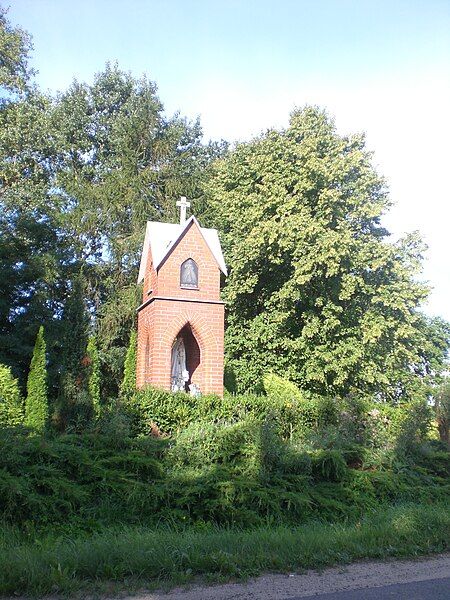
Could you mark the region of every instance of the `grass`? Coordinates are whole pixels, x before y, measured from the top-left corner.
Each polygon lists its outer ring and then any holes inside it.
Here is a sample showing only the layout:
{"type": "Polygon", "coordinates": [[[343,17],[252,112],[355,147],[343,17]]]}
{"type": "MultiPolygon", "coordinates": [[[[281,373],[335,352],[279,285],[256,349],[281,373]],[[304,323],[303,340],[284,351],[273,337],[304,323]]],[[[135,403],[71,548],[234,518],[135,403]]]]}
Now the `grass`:
{"type": "Polygon", "coordinates": [[[315,522],[296,527],[263,527],[247,530],[215,528],[208,526],[182,530],[159,529],[140,527],[107,528],[92,534],[30,531],[26,534],[6,525],[0,529],[0,593],[36,595],[53,594],[72,594],[76,592],[109,592],[171,586],[200,580],[217,581],[243,578],[269,571],[289,571],[307,568],[315,568],[367,558],[408,557],[447,550],[450,538],[450,509],[442,505],[433,506],[407,504],[378,510],[356,522],[335,524],[315,522]]]}

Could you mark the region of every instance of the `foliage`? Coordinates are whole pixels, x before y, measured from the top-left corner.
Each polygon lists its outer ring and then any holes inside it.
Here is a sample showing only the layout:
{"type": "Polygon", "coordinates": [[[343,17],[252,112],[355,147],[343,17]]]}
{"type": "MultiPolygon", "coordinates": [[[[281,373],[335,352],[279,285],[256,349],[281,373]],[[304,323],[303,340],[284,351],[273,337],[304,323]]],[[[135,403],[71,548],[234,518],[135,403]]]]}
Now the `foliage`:
{"type": "MultiPolygon", "coordinates": [[[[146,79],[136,79],[116,66],[107,65],[91,85],[76,82],[66,91],[53,97],[28,84],[31,73],[27,63],[31,46],[29,36],[19,28],[10,26],[2,9],[0,15],[0,48],[4,61],[0,66],[0,85],[3,98],[0,104],[0,184],[3,192],[0,201],[0,361],[11,366],[24,386],[36,329],[41,324],[45,326],[49,363],[49,393],[52,398],[58,395],[60,342],[64,334],[61,317],[73,277],[83,264],[86,281],[85,299],[96,321],[104,384],[102,390],[106,397],[116,396],[130,329],[134,321],[137,296],[135,282],[146,219],[172,220],[175,215],[175,199],[182,193],[192,197],[197,217],[205,213],[201,182],[208,176],[208,164],[225,149],[221,144],[203,144],[199,122],[190,123],[180,116],[166,117],[154,83],[146,79]]],[[[76,386],[72,377],[67,387],[76,386]]]]}
{"type": "Polygon", "coordinates": [[[331,481],[341,481],[345,476],[347,472],[347,466],[342,454],[335,450],[316,450],[313,455],[312,460],[312,472],[313,476],[320,480],[331,481]]]}
{"type": "Polygon", "coordinates": [[[13,378],[10,368],[0,364],[0,427],[10,427],[18,425],[23,422],[23,403],[21,397],[17,380],[13,378]]]}
{"type": "Polygon", "coordinates": [[[96,337],[92,335],[89,339],[87,347],[86,354],[89,360],[89,371],[90,369],[88,385],[89,393],[92,404],[94,416],[97,420],[100,415],[101,380],[99,355],[98,351],[96,337]]]}
{"type": "Polygon", "coordinates": [[[126,397],[135,393],[136,389],[136,366],[137,344],[137,334],[135,328],[131,332],[129,344],[125,358],[123,378],[120,390],[121,397],[126,397]]]}
{"type": "Polygon", "coordinates": [[[87,351],[89,320],[85,304],[84,292],[86,283],[83,274],[81,273],[73,279],[71,293],[65,305],[61,324],[64,328],[64,337],[62,342],[61,363],[61,379],[57,411],[55,417],[55,423],[59,429],[80,430],[86,427],[92,417],[93,407],[89,389],[90,361],[86,353],[87,351]]]}
{"type": "Polygon", "coordinates": [[[43,433],[47,424],[49,413],[47,391],[46,347],[44,336],[44,328],[40,325],[37,335],[29,372],[27,383],[27,395],[25,403],[25,425],[30,428],[40,433],[43,433]]]}
{"type": "Polygon", "coordinates": [[[296,399],[301,401],[304,397],[298,387],[290,381],[272,373],[269,373],[263,377],[263,383],[264,389],[267,395],[285,397],[291,399],[296,399]]]}
{"type": "Polygon", "coordinates": [[[0,501],[3,518],[13,522],[31,521],[44,523],[83,522],[83,518],[88,523],[92,517],[110,522],[119,521],[129,512],[130,522],[140,516],[149,515],[154,508],[156,499],[151,490],[151,481],[159,476],[161,470],[157,458],[158,446],[156,442],[124,440],[119,445],[117,438],[108,438],[104,436],[88,436],[64,435],[54,439],[41,440],[37,437],[28,437],[20,432],[4,430],[0,435],[0,501]]]}
{"type": "Polygon", "coordinates": [[[233,370],[239,391],[259,389],[263,373],[273,372],[297,383],[303,389],[326,395],[369,394],[389,400],[411,399],[424,391],[424,386],[442,371],[450,336],[448,324],[427,319],[417,310],[429,291],[417,280],[424,246],[416,233],[394,244],[388,240],[388,233],[379,222],[389,205],[385,184],[375,171],[362,136],[343,137],[337,134],[334,124],[321,110],[309,107],[293,112],[288,129],[281,131],[271,131],[248,143],[242,143],[216,163],[207,191],[211,204],[211,217],[220,230],[227,263],[231,270],[224,289],[227,312],[226,347],[228,371],[233,370]]]}
{"type": "Polygon", "coordinates": [[[246,394],[236,395],[227,395],[223,398],[208,395],[196,398],[184,393],[173,393],[149,387],[136,392],[130,404],[131,411],[134,417],[135,431],[144,434],[150,434],[156,425],[158,430],[166,434],[174,433],[193,423],[207,423],[236,422],[247,417],[253,417],[260,420],[270,419],[276,422],[284,437],[290,437],[294,430],[306,430],[336,423],[337,410],[336,403],[330,399],[317,396],[299,401],[297,397],[283,394],[270,396],[246,394]]]}
{"type": "Polygon", "coordinates": [[[55,196],[53,186],[53,164],[56,153],[56,140],[51,128],[49,114],[51,107],[50,100],[33,90],[25,98],[0,106],[0,186],[2,191],[0,199],[0,361],[13,367],[13,371],[24,385],[34,344],[36,331],[42,323],[45,327],[47,344],[51,360],[50,365],[51,380],[57,381],[57,369],[54,364],[59,353],[57,343],[61,336],[59,318],[66,295],[68,279],[75,262],[71,248],[71,243],[63,227],[64,212],[59,199],[55,196]]]}
{"type": "Polygon", "coordinates": [[[416,455],[415,462],[405,462],[401,453],[395,461],[376,468],[372,465],[348,466],[343,449],[334,448],[324,449],[294,440],[283,440],[274,421],[248,418],[231,424],[194,423],[170,439],[153,437],[131,439],[119,434],[106,436],[101,434],[67,435],[44,439],[5,429],[0,432],[0,502],[3,519],[11,523],[61,524],[87,528],[94,524],[153,523],[209,523],[246,526],[253,526],[267,522],[296,524],[316,518],[331,520],[356,517],[383,504],[404,501],[432,502],[445,500],[449,491],[445,471],[448,467],[448,454],[439,456],[439,465],[429,467],[437,451],[430,449],[416,455]]]}
{"type": "Polygon", "coordinates": [[[26,91],[28,82],[33,72],[28,66],[29,54],[32,46],[30,35],[19,27],[13,27],[6,18],[7,12],[5,8],[0,7],[0,102],[5,102],[4,93],[22,93],[26,91]]]}
{"type": "MultiPolygon", "coordinates": [[[[274,372],[299,385],[302,391],[331,397],[365,393],[383,399],[405,400],[423,396],[425,383],[438,383],[450,334],[448,324],[438,319],[427,319],[416,310],[428,291],[413,277],[420,267],[421,243],[414,235],[395,245],[388,242],[379,220],[388,203],[384,184],[373,169],[362,137],[339,137],[329,119],[316,108],[294,112],[287,130],[269,133],[227,154],[226,144],[203,144],[201,126],[178,115],[166,116],[155,83],[146,78],[137,79],[108,63],[90,85],[76,82],[56,97],[44,94],[29,84],[31,73],[27,63],[31,46],[28,34],[9,24],[3,10],[0,19],[0,45],[8,59],[0,73],[6,100],[0,104],[0,362],[11,366],[23,387],[38,325],[45,325],[51,402],[59,395],[61,369],[65,371],[65,394],[77,394],[81,379],[59,363],[68,335],[63,318],[75,275],[83,266],[86,282],[83,299],[96,325],[102,380],[102,403],[118,396],[124,361],[139,294],[135,281],[146,219],[175,220],[175,198],[184,193],[192,199],[193,211],[205,225],[219,227],[231,272],[225,288],[227,307],[227,373],[231,389],[262,391],[262,375],[274,372]]],[[[83,383],[80,396],[88,407],[88,394],[83,383]]]]}
{"type": "Polygon", "coordinates": [[[435,396],[435,400],[436,416],[438,424],[439,435],[442,442],[446,444],[450,450],[450,380],[447,380],[442,383],[435,396]]]}
{"type": "Polygon", "coordinates": [[[283,460],[294,465],[298,461],[303,464],[305,450],[313,453],[317,450],[337,450],[351,467],[360,468],[365,465],[370,468],[391,468],[393,464],[415,464],[430,436],[432,427],[430,407],[422,400],[396,406],[352,397],[343,399],[314,396],[300,400],[287,396],[226,395],[223,399],[213,396],[205,396],[195,399],[186,394],[174,394],[149,387],[136,393],[125,409],[133,435],[175,435],[196,424],[201,430],[200,437],[213,425],[240,423],[249,419],[257,423],[271,422],[282,440],[292,443],[283,460]]]}
{"type": "MultiPolygon", "coordinates": [[[[98,315],[99,348],[106,374],[124,365],[115,363],[120,349],[122,361],[137,307],[136,279],[146,220],[172,221],[176,216],[175,200],[182,194],[193,197],[193,208],[200,219],[203,211],[201,183],[208,175],[207,165],[223,151],[218,144],[201,144],[202,133],[199,122],[190,122],[179,115],[166,117],[155,83],[146,78],[136,79],[115,65],[107,64],[90,85],[74,82],[55,102],[51,118],[58,124],[57,139],[60,158],[55,173],[55,185],[65,209],[65,225],[78,242],[74,250],[75,257],[91,266],[85,273],[88,284],[85,292],[98,315]]],[[[107,395],[116,395],[118,381],[106,376],[107,395]]]]}

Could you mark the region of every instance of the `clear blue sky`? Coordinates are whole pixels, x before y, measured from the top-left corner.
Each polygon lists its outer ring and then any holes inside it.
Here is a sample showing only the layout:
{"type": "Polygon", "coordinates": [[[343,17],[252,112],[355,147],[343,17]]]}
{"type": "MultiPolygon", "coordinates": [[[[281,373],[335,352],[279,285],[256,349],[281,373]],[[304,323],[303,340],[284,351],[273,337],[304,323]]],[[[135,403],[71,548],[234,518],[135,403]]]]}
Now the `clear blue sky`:
{"type": "Polygon", "coordinates": [[[291,108],[311,102],[328,108],[341,132],[366,131],[368,142],[380,171],[388,178],[395,207],[385,220],[395,236],[419,228],[429,246],[424,276],[435,287],[427,311],[450,318],[450,187],[448,182],[450,125],[450,0],[107,0],[10,0],[9,19],[31,32],[35,45],[33,64],[38,70],[37,82],[46,90],[66,89],[74,77],[82,81],[91,81],[95,72],[101,71],[106,61],[114,61],[137,76],[145,73],[158,84],[160,96],[169,114],[177,110],[191,117],[200,116],[207,138],[247,139],[272,126],[285,126],[291,108]]]}

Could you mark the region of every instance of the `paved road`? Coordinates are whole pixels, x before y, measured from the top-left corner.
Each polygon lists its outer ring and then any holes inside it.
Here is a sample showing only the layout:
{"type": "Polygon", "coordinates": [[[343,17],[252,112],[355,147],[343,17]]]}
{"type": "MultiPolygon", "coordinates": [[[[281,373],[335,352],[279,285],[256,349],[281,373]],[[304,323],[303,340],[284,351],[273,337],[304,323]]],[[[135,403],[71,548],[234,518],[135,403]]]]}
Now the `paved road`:
{"type": "Polygon", "coordinates": [[[329,593],[311,596],[293,597],[288,600],[306,600],[310,599],[319,600],[450,600],[450,577],[444,578],[400,584],[387,585],[387,586],[348,590],[336,593],[329,593]]]}

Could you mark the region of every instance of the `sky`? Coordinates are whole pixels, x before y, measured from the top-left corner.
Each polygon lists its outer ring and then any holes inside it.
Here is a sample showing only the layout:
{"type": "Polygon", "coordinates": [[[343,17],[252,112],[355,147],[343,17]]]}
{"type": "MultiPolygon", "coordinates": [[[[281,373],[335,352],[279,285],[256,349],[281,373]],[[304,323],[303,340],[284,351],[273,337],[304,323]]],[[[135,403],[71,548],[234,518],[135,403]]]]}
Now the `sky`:
{"type": "Polygon", "coordinates": [[[285,128],[293,108],[313,103],[327,109],[341,134],[364,132],[377,169],[387,180],[393,207],[383,220],[395,240],[410,231],[419,230],[428,246],[422,277],[434,287],[426,311],[450,320],[450,157],[450,0],[54,0],[10,0],[9,20],[30,32],[34,41],[33,65],[38,71],[36,79],[43,90],[65,90],[75,78],[89,83],[109,60],[138,77],[144,74],[157,83],[160,97],[169,115],[177,111],[191,118],[200,117],[206,139],[247,140],[272,127],[285,128]]]}

